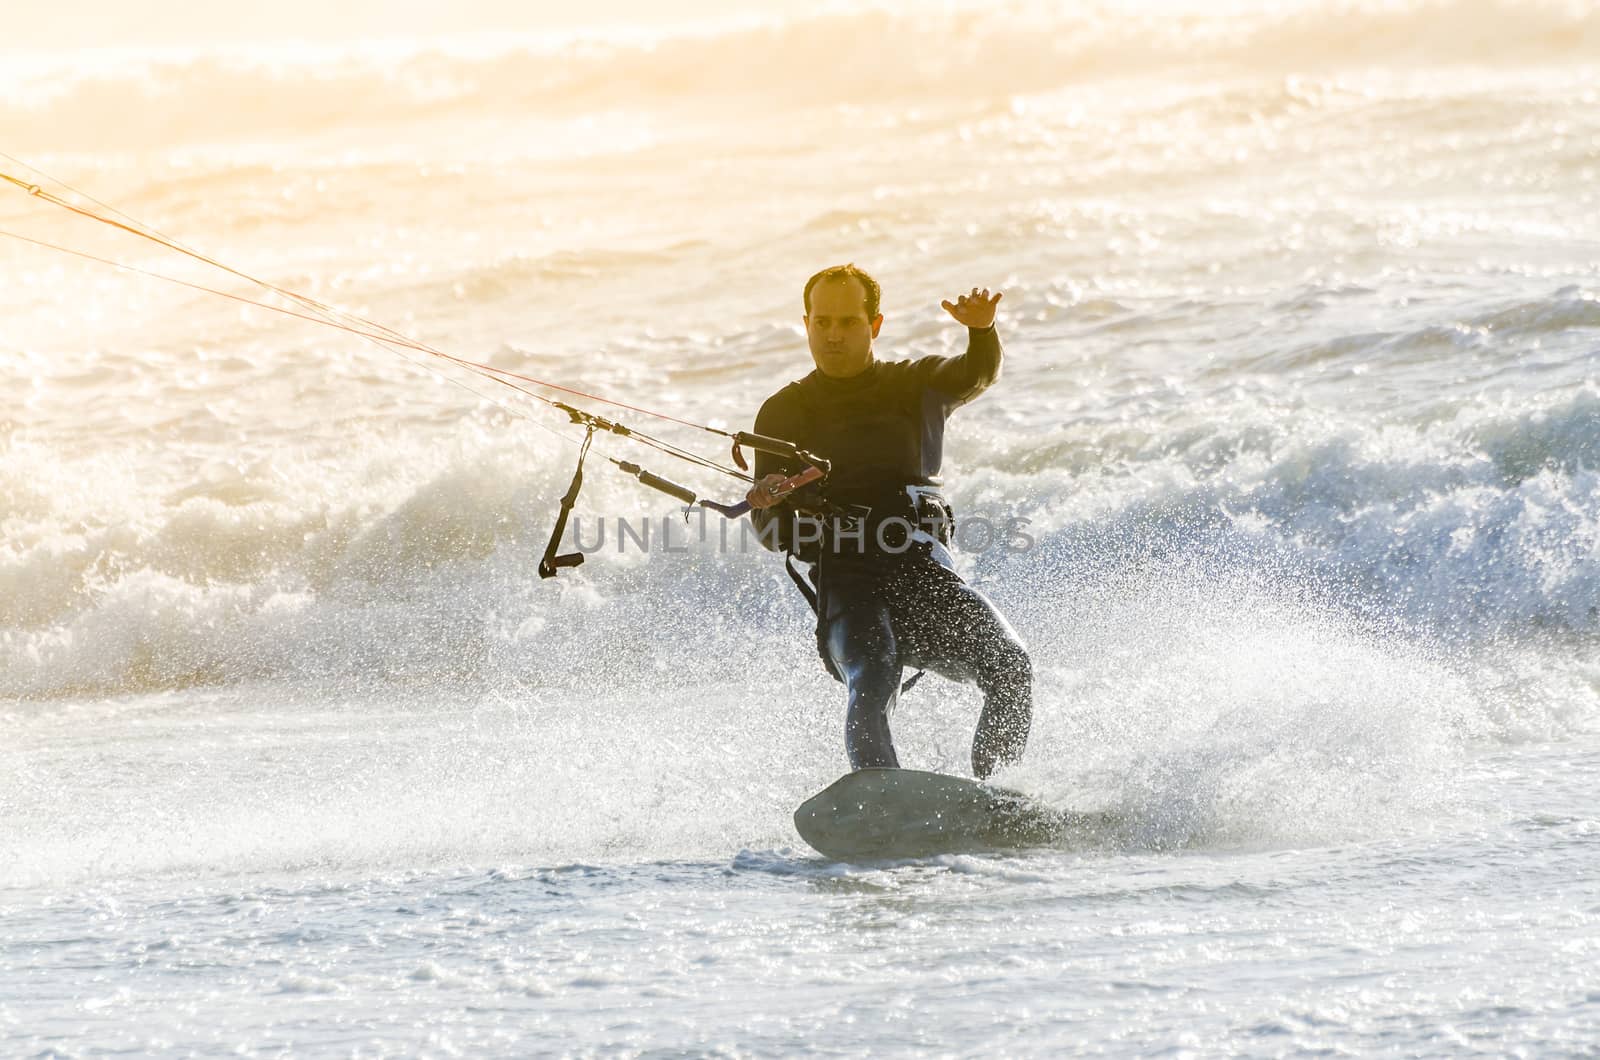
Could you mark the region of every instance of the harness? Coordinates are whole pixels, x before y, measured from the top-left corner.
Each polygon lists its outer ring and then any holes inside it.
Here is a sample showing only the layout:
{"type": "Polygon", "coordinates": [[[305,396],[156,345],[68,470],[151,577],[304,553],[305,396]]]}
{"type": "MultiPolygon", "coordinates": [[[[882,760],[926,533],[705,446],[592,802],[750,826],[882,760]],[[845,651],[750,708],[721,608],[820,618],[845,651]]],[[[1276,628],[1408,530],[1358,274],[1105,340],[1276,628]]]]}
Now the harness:
{"type": "MultiPolygon", "coordinates": [[[[953,535],[953,510],[937,487],[907,484],[900,493],[891,493],[875,505],[822,503],[816,507],[825,525],[823,546],[812,572],[802,570],[793,552],[785,554],[785,571],[817,616],[816,636],[818,651],[828,673],[837,680],[843,680],[827,651],[826,639],[831,616],[823,613],[823,584],[828,563],[826,556],[840,554],[840,540],[847,538],[861,546],[859,554],[875,554],[888,557],[929,554],[935,546],[949,546],[953,535]]],[[[902,693],[909,691],[927,671],[919,670],[900,685],[902,693]]]]}

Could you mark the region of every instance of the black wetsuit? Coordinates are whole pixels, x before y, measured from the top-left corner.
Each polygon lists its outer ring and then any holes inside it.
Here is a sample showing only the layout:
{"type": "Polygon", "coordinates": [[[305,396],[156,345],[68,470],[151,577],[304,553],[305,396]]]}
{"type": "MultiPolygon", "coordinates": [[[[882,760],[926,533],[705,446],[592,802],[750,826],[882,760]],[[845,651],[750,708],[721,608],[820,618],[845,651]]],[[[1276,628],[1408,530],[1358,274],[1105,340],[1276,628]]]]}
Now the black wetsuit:
{"type": "MultiPolygon", "coordinates": [[[[937,489],[945,422],[951,412],[980,394],[998,377],[1002,348],[993,328],[970,329],[968,348],[963,356],[872,363],[864,373],[836,380],[816,371],[778,391],[763,404],[755,424],[755,433],[782,438],[833,463],[825,488],[807,487],[775,507],[751,513],[763,544],[815,565],[819,648],[827,668],[849,688],[845,741],[852,768],[898,765],[889,728],[904,665],[925,668],[955,680],[976,682],[986,697],[972,748],[973,771],[980,779],[1023,753],[1031,720],[1031,665],[1021,641],[989,601],[955,574],[947,549],[948,507],[942,524],[928,521],[929,504],[908,496],[906,486],[937,489]],[[901,527],[922,527],[921,540],[908,540],[901,527]],[[851,532],[840,534],[840,517],[859,519],[844,525],[851,532]]],[[[754,475],[797,473],[799,465],[758,453],[754,475]]]]}

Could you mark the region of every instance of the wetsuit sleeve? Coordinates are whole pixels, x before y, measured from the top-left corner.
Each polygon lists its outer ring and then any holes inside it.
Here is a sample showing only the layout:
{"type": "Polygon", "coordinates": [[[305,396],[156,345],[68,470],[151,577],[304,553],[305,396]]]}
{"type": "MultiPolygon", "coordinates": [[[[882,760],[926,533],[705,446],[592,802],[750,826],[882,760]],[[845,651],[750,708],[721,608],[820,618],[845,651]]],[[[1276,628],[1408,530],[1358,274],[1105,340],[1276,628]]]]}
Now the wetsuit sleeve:
{"type": "Polygon", "coordinates": [[[924,384],[946,395],[952,408],[973,400],[998,379],[1002,358],[1002,349],[995,326],[980,329],[968,328],[968,347],[964,355],[953,357],[926,357],[914,362],[924,384]]]}
{"type": "MultiPolygon", "coordinates": [[[[795,510],[791,502],[787,500],[767,509],[754,509],[749,513],[758,541],[769,550],[787,552],[793,550],[795,510]]],[[[803,428],[795,401],[786,390],[773,395],[764,403],[755,420],[754,432],[765,436],[795,441],[803,428]]],[[[758,480],[771,473],[796,474],[805,469],[803,464],[757,450],[754,461],[754,478],[758,480]]]]}

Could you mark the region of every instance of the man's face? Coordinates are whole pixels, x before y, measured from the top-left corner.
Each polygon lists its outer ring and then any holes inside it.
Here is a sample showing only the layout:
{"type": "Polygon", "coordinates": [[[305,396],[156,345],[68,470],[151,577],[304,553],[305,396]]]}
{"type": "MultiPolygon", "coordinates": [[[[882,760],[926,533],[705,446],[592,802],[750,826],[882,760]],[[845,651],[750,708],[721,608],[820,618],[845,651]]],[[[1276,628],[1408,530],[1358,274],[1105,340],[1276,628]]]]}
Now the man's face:
{"type": "Polygon", "coordinates": [[[824,375],[834,378],[848,378],[862,373],[873,362],[872,344],[882,324],[882,315],[869,319],[866,314],[866,294],[860,282],[852,277],[821,281],[811,290],[809,312],[804,318],[810,349],[816,366],[824,375]]]}

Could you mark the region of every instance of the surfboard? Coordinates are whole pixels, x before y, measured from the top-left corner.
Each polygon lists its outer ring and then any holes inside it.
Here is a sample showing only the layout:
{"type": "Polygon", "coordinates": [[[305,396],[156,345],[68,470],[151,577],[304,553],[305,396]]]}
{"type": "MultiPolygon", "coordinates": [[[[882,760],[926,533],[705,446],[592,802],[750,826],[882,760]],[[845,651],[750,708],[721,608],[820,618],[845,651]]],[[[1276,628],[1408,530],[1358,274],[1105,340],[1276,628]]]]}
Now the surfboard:
{"type": "Polygon", "coordinates": [[[793,816],[800,837],[817,852],[836,860],[915,858],[944,854],[992,852],[1058,846],[1079,837],[1088,838],[1110,826],[1106,815],[1055,810],[1022,793],[945,774],[898,768],[870,768],[849,773],[800,805],[793,816]]]}

